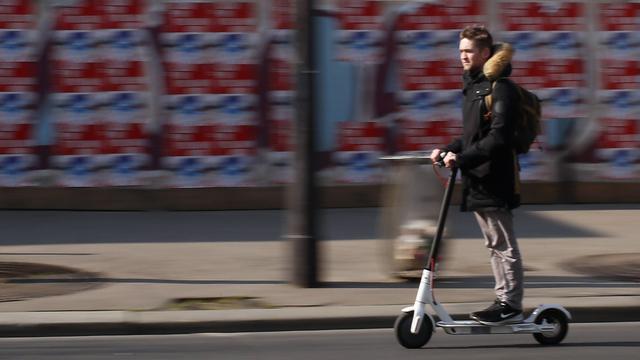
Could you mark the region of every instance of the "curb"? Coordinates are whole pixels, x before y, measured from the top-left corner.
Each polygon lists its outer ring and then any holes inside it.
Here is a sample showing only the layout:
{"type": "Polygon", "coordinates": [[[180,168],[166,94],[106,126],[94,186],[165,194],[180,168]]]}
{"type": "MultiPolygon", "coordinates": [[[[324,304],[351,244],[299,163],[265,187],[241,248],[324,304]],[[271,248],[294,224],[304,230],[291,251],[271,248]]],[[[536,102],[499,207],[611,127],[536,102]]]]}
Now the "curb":
{"type": "MultiPolygon", "coordinates": [[[[137,312],[130,311],[14,313],[0,314],[0,337],[31,337],[82,336],[182,334],[212,332],[219,333],[326,330],[392,328],[402,307],[395,306],[337,307],[328,309],[321,307],[309,309],[222,310],[215,311],[137,312]]],[[[571,323],[608,322],[627,322],[640,321],[640,306],[622,307],[567,307],[573,318],[571,323]]],[[[454,319],[467,319],[467,313],[455,312],[451,314],[454,319]]]]}

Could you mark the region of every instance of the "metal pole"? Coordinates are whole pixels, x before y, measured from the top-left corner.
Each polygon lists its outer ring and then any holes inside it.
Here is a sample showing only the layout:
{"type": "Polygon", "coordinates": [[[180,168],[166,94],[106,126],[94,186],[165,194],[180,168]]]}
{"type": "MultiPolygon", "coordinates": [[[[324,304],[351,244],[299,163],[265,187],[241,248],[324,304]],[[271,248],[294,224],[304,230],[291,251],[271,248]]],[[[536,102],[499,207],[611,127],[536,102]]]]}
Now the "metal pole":
{"type": "Polygon", "coordinates": [[[314,118],[315,114],[314,101],[314,78],[316,74],[313,47],[313,41],[314,35],[312,13],[314,6],[314,0],[297,0],[296,5],[297,28],[296,35],[296,46],[298,57],[296,82],[297,90],[295,132],[295,180],[289,190],[289,232],[288,237],[292,244],[293,270],[291,281],[294,285],[307,288],[318,286],[318,258],[316,232],[317,194],[315,180],[316,163],[315,159],[314,118]]]}

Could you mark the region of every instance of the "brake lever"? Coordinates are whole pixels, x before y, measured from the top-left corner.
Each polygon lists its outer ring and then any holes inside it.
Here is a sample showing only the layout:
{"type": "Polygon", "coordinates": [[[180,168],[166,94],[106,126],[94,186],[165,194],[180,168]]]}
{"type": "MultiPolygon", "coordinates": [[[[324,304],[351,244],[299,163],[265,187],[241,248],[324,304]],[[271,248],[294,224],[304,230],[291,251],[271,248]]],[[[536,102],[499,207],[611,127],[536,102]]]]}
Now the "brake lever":
{"type": "Polygon", "coordinates": [[[445,167],[444,159],[448,153],[449,152],[441,152],[439,156],[440,156],[440,160],[435,162],[434,165],[435,165],[442,168],[443,167],[445,167]]]}

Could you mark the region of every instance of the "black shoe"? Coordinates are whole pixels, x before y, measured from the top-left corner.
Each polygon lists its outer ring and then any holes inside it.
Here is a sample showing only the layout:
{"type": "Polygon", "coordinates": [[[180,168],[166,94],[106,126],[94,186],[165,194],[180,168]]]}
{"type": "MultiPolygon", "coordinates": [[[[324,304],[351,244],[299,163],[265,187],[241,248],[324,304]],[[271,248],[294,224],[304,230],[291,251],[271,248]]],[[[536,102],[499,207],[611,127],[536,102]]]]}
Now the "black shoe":
{"type": "Polygon", "coordinates": [[[495,300],[496,302],[483,311],[475,312],[470,315],[472,319],[486,325],[500,325],[510,323],[516,323],[522,321],[524,318],[521,310],[512,308],[509,304],[495,300]]]}
{"type": "Polygon", "coordinates": [[[488,312],[492,312],[498,309],[501,309],[501,302],[499,299],[495,299],[493,303],[488,307],[483,310],[479,311],[473,312],[470,314],[470,318],[476,320],[479,318],[481,318],[484,314],[488,312]]]}

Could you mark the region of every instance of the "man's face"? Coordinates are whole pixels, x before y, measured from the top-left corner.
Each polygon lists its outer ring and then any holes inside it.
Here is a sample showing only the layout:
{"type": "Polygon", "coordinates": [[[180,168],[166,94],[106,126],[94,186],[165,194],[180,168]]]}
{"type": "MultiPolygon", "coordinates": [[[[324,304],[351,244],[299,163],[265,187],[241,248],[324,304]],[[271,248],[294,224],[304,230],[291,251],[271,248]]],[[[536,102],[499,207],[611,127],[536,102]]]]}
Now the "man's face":
{"type": "Polygon", "coordinates": [[[476,47],[473,41],[465,38],[460,40],[459,50],[460,52],[460,59],[464,70],[472,72],[479,70],[489,58],[490,52],[487,48],[480,49],[476,47]]]}

